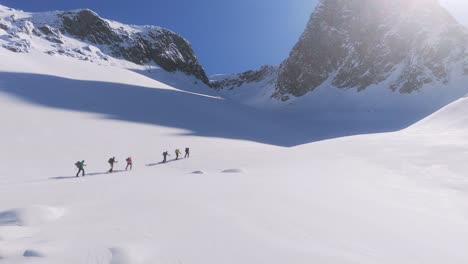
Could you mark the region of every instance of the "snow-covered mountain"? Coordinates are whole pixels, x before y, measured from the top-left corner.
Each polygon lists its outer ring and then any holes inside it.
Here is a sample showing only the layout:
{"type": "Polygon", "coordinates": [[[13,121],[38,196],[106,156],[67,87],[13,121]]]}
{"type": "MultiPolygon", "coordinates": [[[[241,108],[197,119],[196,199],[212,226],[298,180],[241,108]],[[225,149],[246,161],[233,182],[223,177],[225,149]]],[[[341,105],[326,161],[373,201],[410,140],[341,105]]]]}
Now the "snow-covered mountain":
{"type": "Polygon", "coordinates": [[[427,84],[447,84],[451,74],[468,74],[468,55],[466,51],[468,46],[468,36],[466,30],[451,17],[448,12],[439,5],[437,0],[385,0],[381,1],[367,0],[323,0],[319,4],[299,42],[295,46],[290,56],[281,66],[274,96],[286,101],[289,96],[301,96],[317,88],[328,80],[333,87],[344,88],[354,88],[359,91],[392,79],[385,86],[389,89],[402,93],[410,93],[420,90],[427,84]]]}
{"type": "MultiPolygon", "coordinates": [[[[268,76],[271,90],[264,96],[263,101],[278,100],[301,104],[310,108],[331,111],[340,111],[344,108],[371,111],[385,109],[413,108],[430,113],[467,93],[468,89],[463,89],[461,84],[468,80],[468,37],[466,29],[462,26],[435,0],[352,0],[321,0],[312,15],[305,31],[287,59],[280,65],[275,77],[268,76]]],[[[243,75],[240,75],[239,81],[219,80],[214,81],[214,86],[231,89],[236,84],[248,83],[254,95],[256,89],[265,90],[262,80],[254,78],[247,82],[242,81],[243,75]],[[260,83],[260,88],[255,88],[256,81],[260,83]]]]}
{"type": "Polygon", "coordinates": [[[125,60],[140,65],[150,65],[155,64],[165,70],[171,72],[179,71],[195,77],[203,82],[209,83],[203,68],[198,61],[190,44],[187,40],[170,30],[155,26],[140,26],[126,25],[101,18],[94,12],[90,10],[81,10],[61,12],[31,13],[24,12],[0,6],[0,46],[14,52],[28,52],[33,49],[52,55],[61,55],[106,64],[115,64],[117,60],[125,60]]]}

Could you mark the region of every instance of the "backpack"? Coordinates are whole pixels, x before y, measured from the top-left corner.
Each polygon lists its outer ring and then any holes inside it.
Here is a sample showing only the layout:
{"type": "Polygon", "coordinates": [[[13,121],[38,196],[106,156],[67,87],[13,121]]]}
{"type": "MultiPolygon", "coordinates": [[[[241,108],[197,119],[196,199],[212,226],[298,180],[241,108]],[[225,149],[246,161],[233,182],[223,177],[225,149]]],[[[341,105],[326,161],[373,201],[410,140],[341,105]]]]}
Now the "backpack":
{"type": "Polygon", "coordinates": [[[185,151],[187,154],[189,152],[189,148],[186,148],[185,151]]]}
{"type": "Polygon", "coordinates": [[[77,168],[81,168],[81,162],[79,161],[75,163],[75,165],[77,168]]]}
{"type": "Polygon", "coordinates": [[[114,163],[114,161],[111,157],[108,161],[109,165],[110,164],[114,163]]]}

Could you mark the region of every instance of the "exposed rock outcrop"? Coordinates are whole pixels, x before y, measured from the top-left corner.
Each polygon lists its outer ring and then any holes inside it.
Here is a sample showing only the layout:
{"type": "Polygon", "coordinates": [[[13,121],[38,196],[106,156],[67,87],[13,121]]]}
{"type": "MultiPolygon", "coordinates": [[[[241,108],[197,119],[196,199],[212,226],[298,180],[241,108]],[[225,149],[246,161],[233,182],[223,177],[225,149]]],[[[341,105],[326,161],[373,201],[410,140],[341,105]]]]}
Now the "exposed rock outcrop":
{"type": "Polygon", "coordinates": [[[38,13],[20,18],[13,16],[4,21],[0,21],[1,28],[9,33],[7,43],[2,46],[16,52],[28,52],[31,47],[30,42],[27,36],[33,34],[52,43],[51,48],[45,53],[52,54],[62,54],[90,61],[78,47],[70,48],[65,45],[64,37],[68,37],[82,41],[84,45],[88,44],[96,46],[101,50],[100,59],[108,60],[108,56],[124,59],[137,64],[148,64],[154,62],[168,72],[180,71],[194,76],[208,85],[209,81],[189,42],[179,35],[167,29],[155,26],[130,26],[107,20],[100,17],[92,10],[83,10],[60,12],[38,13]]]}
{"type": "Polygon", "coordinates": [[[312,15],[305,31],[287,59],[281,65],[275,91],[273,97],[286,101],[291,96],[298,97],[312,91],[326,82],[335,87],[342,88],[356,88],[358,92],[372,85],[385,82],[389,89],[402,93],[410,93],[420,90],[425,84],[437,82],[443,83],[448,81],[449,72],[463,61],[467,61],[467,35],[465,29],[444,9],[434,0],[321,0],[312,15]]]}

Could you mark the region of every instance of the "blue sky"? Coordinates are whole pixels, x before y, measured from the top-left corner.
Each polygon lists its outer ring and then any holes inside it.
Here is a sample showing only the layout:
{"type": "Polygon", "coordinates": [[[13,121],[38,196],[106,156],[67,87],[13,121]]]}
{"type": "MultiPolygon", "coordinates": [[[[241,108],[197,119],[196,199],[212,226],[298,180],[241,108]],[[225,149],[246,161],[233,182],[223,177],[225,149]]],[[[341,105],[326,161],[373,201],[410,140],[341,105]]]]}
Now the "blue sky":
{"type": "Polygon", "coordinates": [[[285,59],[305,28],[308,19],[314,8],[316,0],[166,0],[81,0],[77,1],[59,0],[0,0],[0,4],[25,11],[39,11],[64,10],[82,8],[89,8],[97,12],[103,17],[131,24],[146,24],[157,25],[168,28],[182,35],[190,41],[200,61],[205,68],[208,74],[240,72],[251,69],[255,69],[265,64],[278,64],[285,59]]]}

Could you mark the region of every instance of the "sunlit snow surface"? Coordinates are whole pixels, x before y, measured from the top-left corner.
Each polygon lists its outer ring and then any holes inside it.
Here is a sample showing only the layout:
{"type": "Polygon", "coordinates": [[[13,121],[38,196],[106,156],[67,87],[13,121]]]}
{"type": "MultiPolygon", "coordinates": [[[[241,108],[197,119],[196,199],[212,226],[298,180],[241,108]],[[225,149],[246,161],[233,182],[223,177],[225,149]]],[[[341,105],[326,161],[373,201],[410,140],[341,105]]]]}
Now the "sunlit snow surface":
{"type": "MultiPolygon", "coordinates": [[[[349,112],[345,117],[329,113],[319,118],[298,110],[255,110],[221,98],[197,84],[189,93],[188,77],[180,74],[169,74],[146,68],[143,74],[120,65],[97,64],[35,51],[21,55],[0,48],[0,161],[0,263],[94,264],[215,263],[231,264],[248,263],[328,263],[332,264],[361,263],[415,264],[467,263],[468,225],[468,176],[467,99],[461,99],[406,129],[393,133],[362,134],[397,130],[406,126],[393,114],[394,123],[385,126],[389,119],[376,112],[349,112]],[[174,149],[191,148],[191,158],[174,161],[174,149]],[[75,162],[84,159],[87,165],[85,177],[75,178],[75,162]],[[116,174],[107,174],[108,158],[117,157],[116,174]],[[123,171],[127,156],[133,157],[134,169],[130,172],[123,171]],[[169,163],[161,164],[162,153],[166,149],[171,154],[169,163]]],[[[413,114],[403,112],[400,117],[413,114]]]]}

